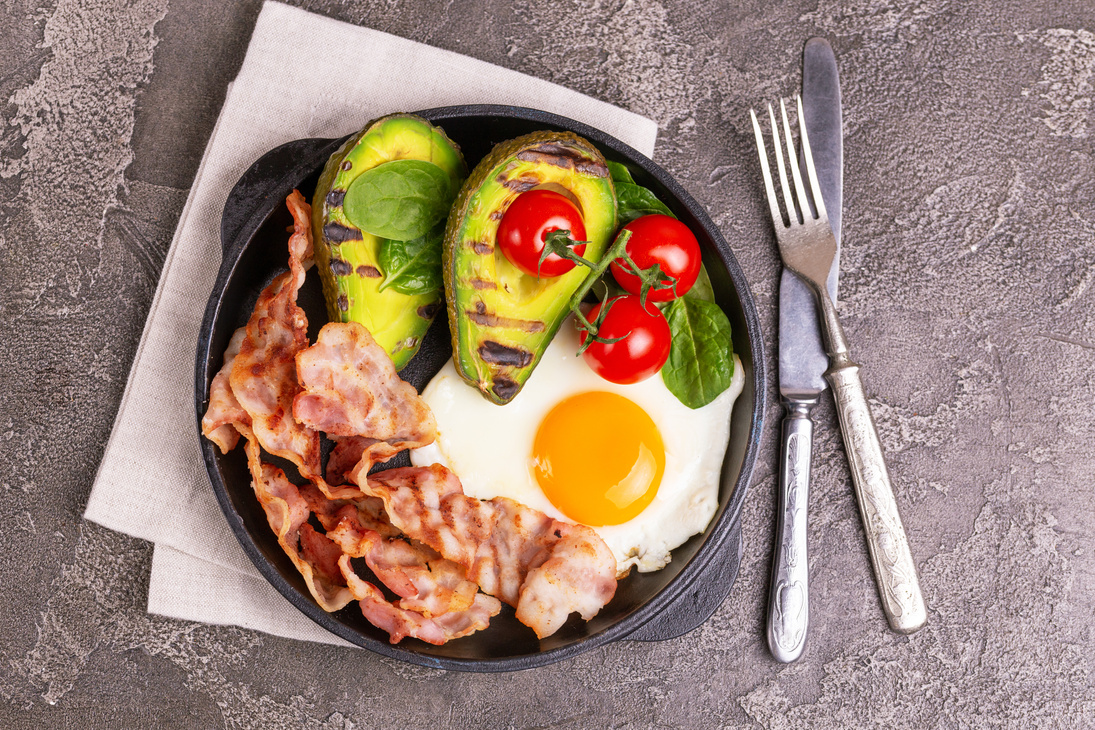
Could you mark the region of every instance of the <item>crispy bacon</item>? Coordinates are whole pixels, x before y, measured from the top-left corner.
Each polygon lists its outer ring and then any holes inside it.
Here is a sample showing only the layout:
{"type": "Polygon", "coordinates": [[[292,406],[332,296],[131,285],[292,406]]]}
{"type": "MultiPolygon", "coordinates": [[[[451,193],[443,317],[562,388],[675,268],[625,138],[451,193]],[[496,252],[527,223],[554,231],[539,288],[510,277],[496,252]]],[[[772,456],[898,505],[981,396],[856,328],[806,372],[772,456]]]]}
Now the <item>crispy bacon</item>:
{"type": "Polygon", "coordinates": [[[248,324],[232,335],[222,368],[214,378],[201,430],[227,454],[244,435],[253,489],[282,548],[300,572],[318,605],[333,612],[355,599],[368,620],[389,633],[392,644],[409,635],[437,645],[485,628],[502,605],[495,597],[478,592],[479,587],[516,607],[518,617],[543,637],[555,632],[575,610],[587,619],[596,614],[615,592],[615,560],[601,540],[588,528],[563,523],[504,498],[484,502],[464,496],[459,480],[444,468],[390,470],[368,481],[368,469],[403,450],[431,444],[437,433],[432,414],[412,386],[400,379],[389,357],[359,323],[325,325],[315,345],[308,347],[306,316],[295,300],[313,256],[309,206],[296,190],[285,200],[294,219],[288,270],[262,291],[248,324]],[[261,461],[262,449],[293,462],[309,483],[297,488],[279,468],[261,461]],[[350,559],[363,558],[377,579],[400,598],[393,603],[375,586],[354,573],[350,559]],[[327,480],[320,474],[320,431],[325,431],[337,442],[329,458],[327,480]],[[314,513],[323,532],[307,522],[314,513]]]}
{"type": "MultiPolygon", "coordinates": [[[[329,485],[344,485],[348,483],[348,476],[361,460],[367,450],[376,447],[378,440],[360,436],[334,437],[334,446],[330,452],[327,463],[325,479],[329,485]]],[[[369,463],[379,462],[391,457],[375,452],[369,463]]]]}
{"type": "Polygon", "coordinates": [[[239,403],[231,389],[229,379],[236,356],[246,335],[246,328],[240,327],[233,335],[224,355],[224,363],[211,383],[208,408],[202,420],[202,433],[220,447],[221,452],[226,454],[237,445],[240,435],[240,429],[233,424],[242,424],[250,428],[251,418],[239,403]]]}
{"type": "Polygon", "coordinates": [[[547,560],[530,571],[520,590],[520,600],[516,607],[516,619],[533,628],[539,638],[552,634],[562,626],[573,611],[587,621],[597,614],[613,597],[616,587],[616,560],[611,551],[595,531],[585,526],[556,521],[549,533],[559,538],[552,546],[547,560]]]}
{"type": "Polygon", "coordinates": [[[314,254],[313,240],[311,230],[311,208],[300,191],[294,190],[286,199],[286,204],[293,218],[293,233],[288,243],[290,254],[290,269],[294,268],[291,260],[296,259],[301,265],[301,274],[310,267],[314,254]]]}
{"type": "Polygon", "coordinates": [[[490,619],[500,611],[501,605],[498,600],[484,594],[476,594],[470,607],[465,610],[454,611],[431,618],[422,613],[401,608],[387,601],[380,590],[354,573],[348,555],[343,555],[339,560],[339,565],[349,589],[358,601],[363,614],[367,620],[388,633],[392,644],[398,643],[407,635],[435,645],[441,645],[452,639],[465,636],[487,627],[490,619]]]}
{"type": "Polygon", "coordinates": [[[317,603],[326,611],[338,611],[354,598],[346,586],[340,570],[335,566],[341,552],[335,544],[315,531],[307,522],[310,512],[307,502],[281,469],[260,461],[260,452],[254,440],[249,438],[247,444],[248,463],[253,477],[253,489],[281,546],[300,572],[317,603]]]}
{"type": "Polygon", "coordinates": [[[318,432],[299,423],[292,417],[293,400],[300,390],[296,375],[296,354],[308,347],[307,320],[304,312],[296,303],[297,294],[305,279],[305,269],[312,252],[310,209],[299,192],[294,190],[286,200],[294,219],[294,231],[289,240],[289,271],[280,275],[261,292],[232,366],[229,381],[232,393],[251,420],[254,435],[267,452],[288,459],[307,477],[320,477],[320,436],[318,432]]]}
{"type": "Polygon", "coordinates": [[[331,483],[342,483],[345,474],[365,459],[370,466],[390,458],[402,450],[431,444],[436,436],[436,425],[432,414],[413,387],[400,379],[389,355],[378,345],[364,326],[356,322],[327,324],[320,331],[315,344],[296,355],[297,377],[302,389],[293,400],[293,414],[297,421],[311,429],[324,432],[339,441],[328,462],[328,478],[331,483]]]}
{"type": "Polygon", "coordinates": [[[343,553],[352,557],[362,557],[379,580],[402,599],[398,603],[400,608],[419,612],[429,617],[468,609],[472,604],[479,586],[465,578],[465,570],[456,563],[444,559],[436,552],[424,545],[399,539],[386,539],[374,531],[355,529],[349,520],[344,520],[328,533],[328,538],[339,544],[343,553]]]}
{"type": "Polygon", "coordinates": [[[328,536],[318,532],[307,522],[300,526],[299,536],[301,557],[313,568],[313,573],[334,584],[341,584],[344,580],[338,566],[338,561],[343,554],[341,547],[328,536]]]}
{"type": "Polygon", "coordinates": [[[435,551],[420,543],[398,539],[402,534],[393,527],[388,519],[381,499],[369,496],[351,500],[329,500],[312,484],[300,488],[301,494],[326,531],[326,536],[340,547],[341,552],[355,558],[363,557],[378,579],[401,598],[399,607],[431,615],[468,609],[478,589],[476,583],[466,580],[464,569],[456,563],[444,559],[435,551]]]}
{"type": "Polygon", "coordinates": [[[375,497],[365,496],[354,499],[329,499],[312,483],[299,488],[302,496],[325,530],[330,531],[344,521],[358,531],[370,530],[378,533],[385,537],[394,537],[401,534],[389,522],[381,500],[375,497]]]}
{"type": "Polygon", "coordinates": [[[588,621],[613,597],[616,586],[616,561],[611,551],[590,527],[560,522],[505,497],[484,501],[465,496],[458,479],[448,469],[436,464],[430,467],[412,467],[386,470],[369,478],[359,468],[350,476],[367,493],[382,499],[392,524],[413,539],[421,541],[466,569],[468,579],[476,582],[486,592],[517,608],[518,618],[542,638],[556,632],[574,611],[588,621]]]}

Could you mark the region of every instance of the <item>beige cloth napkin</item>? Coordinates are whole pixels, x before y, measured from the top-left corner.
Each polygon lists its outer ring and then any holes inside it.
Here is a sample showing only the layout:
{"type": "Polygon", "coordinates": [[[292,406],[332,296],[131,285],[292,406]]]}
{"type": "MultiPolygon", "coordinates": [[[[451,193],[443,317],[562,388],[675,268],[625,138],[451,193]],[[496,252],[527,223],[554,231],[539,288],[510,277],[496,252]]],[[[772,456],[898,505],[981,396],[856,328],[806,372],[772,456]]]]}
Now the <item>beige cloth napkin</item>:
{"type": "Polygon", "coordinates": [[[200,322],[221,261],[219,230],[222,207],[231,188],[252,162],[272,147],[302,137],[340,137],[387,113],[456,104],[493,103],[535,107],[577,119],[617,137],[650,156],[658,130],[654,122],[542,80],[366,28],[352,26],[274,2],[266,2],[260,14],[243,65],[229,90],[175,233],[107,447],[84,516],[96,523],[155,543],[148,606],[150,612],[188,620],[241,626],[297,639],[344,643],[306,618],[268,584],[247,559],[217,506],[200,454],[193,406],[193,366],[200,322]]]}

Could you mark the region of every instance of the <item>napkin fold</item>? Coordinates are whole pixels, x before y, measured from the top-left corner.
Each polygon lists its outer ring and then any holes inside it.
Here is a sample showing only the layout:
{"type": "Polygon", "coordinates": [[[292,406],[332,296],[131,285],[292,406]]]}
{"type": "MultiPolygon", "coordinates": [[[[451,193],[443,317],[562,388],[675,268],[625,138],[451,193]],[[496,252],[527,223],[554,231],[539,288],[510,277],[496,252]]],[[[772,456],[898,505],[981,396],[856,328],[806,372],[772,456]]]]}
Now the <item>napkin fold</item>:
{"type": "Polygon", "coordinates": [[[219,234],[221,214],[228,192],[251,163],[274,146],[303,137],[338,137],[359,130],[370,120],[389,113],[458,104],[489,103],[534,107],[579,120],[621,139],[650,157],[658,130],[655,122],[551,83],[456,54],[270,1],[264,3],[238,77],[231,84],[178,224],[85,513],[87,520],[155,543],[148,600],[149,612],[187,620],[234,625],[296,639],[348,645],[304,616],[265,581],[245,555],[219,510],[200,453],[193,406],[194,361],[201,319],[221,261],[219,234]]]}

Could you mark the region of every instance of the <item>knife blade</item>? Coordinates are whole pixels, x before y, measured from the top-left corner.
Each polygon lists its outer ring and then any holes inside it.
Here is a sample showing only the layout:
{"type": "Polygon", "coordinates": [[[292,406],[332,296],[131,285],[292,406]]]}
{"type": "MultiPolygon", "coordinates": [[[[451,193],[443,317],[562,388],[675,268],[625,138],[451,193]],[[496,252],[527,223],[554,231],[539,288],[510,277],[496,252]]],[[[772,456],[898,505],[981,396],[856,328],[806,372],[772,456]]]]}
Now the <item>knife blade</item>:
{"type": "MultiPolygon", "coordinates": [[[[780,495],[768,614],[768,643],[773,656],[782,663],[796,660],[804,650],[809,621],[808,569],[806,544],[807,510],[813,427],[810,412],[828,385],[823,375],[830,362],[823,348],[815,297],[799,278],[785,268],[781,275],[779,309],[779,386],[785,413],[782,427],[780,495]]],[[[835,56],[827,40],[814,37],[806,42],[803,52],[802,93],[803,113],[821,193],[838,247],[826,284],[835,302],[838,282],[843,170],[841,97],[835,56]]]]}

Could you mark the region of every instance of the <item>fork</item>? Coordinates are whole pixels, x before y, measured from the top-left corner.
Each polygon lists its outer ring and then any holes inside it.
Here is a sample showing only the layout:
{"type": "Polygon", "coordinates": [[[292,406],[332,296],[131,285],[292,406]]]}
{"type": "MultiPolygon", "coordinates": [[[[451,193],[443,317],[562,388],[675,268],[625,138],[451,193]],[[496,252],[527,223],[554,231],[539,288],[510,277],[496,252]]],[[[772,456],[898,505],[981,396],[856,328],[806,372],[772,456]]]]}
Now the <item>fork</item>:
{"type": "Polygon", "coordinates": [[[875,577],[886,617],[893,631],[910,634],[924,626],[927,617],[916,568],[897,507],[880,442],[859,374],[860,366],[853,361],[834,305],[825,282],[837,250],[817,178],[799,97],[797,106],[802,153],[809,182],[809,200],[795,151],[785,103],[780,101],[783,131],[782,142],[776,116],[770,103],[768,109],[780,186],[787,213],[785,221],[776,194],[763,136],[755,111],[750,110],[769,206],[783,264],[806,283],[817,299],[824,344],[830,363],[825,376],[831,385],[875,577]],[[795,194],[793,198],[785,170],[790,169],[795,194]]]}

